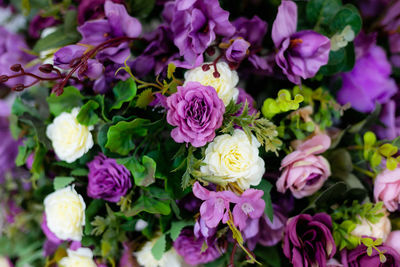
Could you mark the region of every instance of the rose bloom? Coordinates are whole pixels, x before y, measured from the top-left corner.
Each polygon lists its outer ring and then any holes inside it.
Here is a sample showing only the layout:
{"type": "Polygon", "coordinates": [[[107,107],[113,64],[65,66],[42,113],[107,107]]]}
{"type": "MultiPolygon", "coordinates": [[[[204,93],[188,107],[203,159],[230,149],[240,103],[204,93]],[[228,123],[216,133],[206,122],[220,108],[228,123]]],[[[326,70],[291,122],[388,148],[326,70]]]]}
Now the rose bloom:
{"type": "Polygon", "coordinates": [[[301,214],[291,218],[288,220],[285,231],[285,235],[283,243],[283,251],[286,257],[290,260],[294,267],[315,266],[326,266],[327,261],[335,255],[336,251],[336,247],[332,235],[332,221],[330,216],[325,213],[318,213],[313,216],[306,214],[301,214]]]}
{"type": "Polygon", "coordinates": [[[400,266],[400,256],[395,249],[384,244],[376,247],[381,251],[384,251],[384,254],[387,260],[383,263],[380,261],[379,254],[377,250],[373,248],[371,256],[368,256],[367,251],[367,247],[362,244],[356,248],[350,251],[348,251],[345,249],[341,251],[341,261],[344,267],[396,267],[400,266]]]}
{"type": "Polygon", "coordinates": [[[205,152],[204,166],[201,166],[201,172],[209,175],[220,176],[221,182],[236,182],[240,188],[244,190],[248,189],[251,185],[256,186],[260,183],[262,177],[265,171],[265,164],[263,160],[259,155],[258,149],[261,145],[253,135],[251,142],[243,130],[236,129],[232,136],[228,134],[221,135],[216,137],[213,142],[209,144],[205,152]]]}
{"type": "Polygon", "coordinates": [[[352,235],[360,237],[367,236],[372,237],[377,239],[380,238],[385,242],[391,230],[391,223],[389,218],[388,217],[389,213],[384,210],[385,215],[380,219],[377,223],[373,224],[370,221],[363,218],[360,218],[361,223],[357,225],[355,229],[351,232],[352,235]]]}
{"type": "Polygon", "coordinates": [[[211,63],[206,63],[201,66],[194,69],[190,70],[185,73],[185,84],[192,81],[198,82],[205,86],[209,86],[213,87],[216,91],[219,98],[223,101],[225,106],[227,106],[231,100],[236,101],[238,97],[239,93],[239,89],[236,87],[239,80],[237,72],[233,70],[231,70],[226,62],[218,62],[216,65],[218,71],[220,75],[217,79],[214,75],[214,67],[210,66],[207,71],[203,71],[203,66],[211,63]]]}
{"type": "Polygon", "coordinates": [[[88,127],[83,125],[78,122],[76,118],[79,112],[79,108],[74,108],[70,113],[64,112],[57,116],[54,120],[52,124],[48,125],[46,130],[46,134],[51,141],[55,152],[58,158],[67,162],[67,163],[71,163],[77,159],[83,156],[93,145],[93,138],[91,132],[89,132],[93,129],[93,125],[88,127]]]}
{"type": "Polygon", "coordinates": [[[48,228],[58,238],[62,240],[68,240],[81,241],[82,237],[82,228],[85,224],[85,203],[81,195],[79,195],[71,185],[67,187],[63,188],[56,191],[47,196],[44,201],[45,214],[48,228]]]}
{"type": "Polygon", "coordinates": [[[88,179],[87,195],[93,198],[101,198],[108,201],[113,202],[118,202],[122,196],[125,196],[127,192],[132,186],[131,178],[131,174],[129,170],[124,166],[117,163],[115,159],[108,158],[103,154],[101,153],[93,159],[88,165],[89,170],[88,179]]]}
{"type": "Polygon", "coordinates": [[[97,266],[93,259],[93,255],[92,251],[88,248],[84,248],[80,247],[76,251],[68,249],[67,252],[68,256],[61,259],[59,262],[60,267],[97,267],[97,266]]]}
{"type": "Polygon", "coordinates": [[[397,253],[400,254],[400,241],[399,243],[400,237],[400,230],[395,230],[397,231],[392,231],[388,236],[385,242],[385,245],[391,247],[396,250],[397,253]]]}
{"type": "Polygon", "coordinates": [[[276,182],[277,190],[283,194],[289,188],[295,198],[302,198],[306,196],[310,196],[321,188],[323,184],[330,175],[330,166],[327,160],[323,157],[317,155],[327,150],[330,146],[331,140],[327,135],[317,135],[301,144],[296,151],[289,154],[282,160],[280,169],[284,169],[280,177],[276,182]]]}
{"type": "Polygon", "coordinates": [[[377,175],[374,185],[374,196],[376,201],[382,201],[387,209],[391,212],[396,211],[400,202],[400,168],[396,168],[395,170],[391,170],[385,169],[384,171],[377,175]]]}
{"type": "Polygon", "coordinates": [[[177,127],[171,131],[171,135],[174,140],[179,143],[185,142],[190,143],[195,147],[200,147],[213,140],[215,136],[215,132],[222,124],[225,107],[221,99],[220,100],[214,88],[210,86],[205,86],[197,82],[188,82],[183,86],[178,86],[178,91],[174,94],[167,98],[167,104],[168,108],[167,119],[168,123],[177,127]]]}
{"type": "Polygon", "coordinates": [[[160,260],[155,259],[151,251],[152,248],[157,240],[158,239],[154,239],[151,241],[147,241],[144,245],[139,251],[134,253],[138,263],[142,266],[147,267],[179,267],[183,266],[182,262],[183,262],[182,258],[179,256],[173,247],[169,250],[165,252],[160,260]]]}

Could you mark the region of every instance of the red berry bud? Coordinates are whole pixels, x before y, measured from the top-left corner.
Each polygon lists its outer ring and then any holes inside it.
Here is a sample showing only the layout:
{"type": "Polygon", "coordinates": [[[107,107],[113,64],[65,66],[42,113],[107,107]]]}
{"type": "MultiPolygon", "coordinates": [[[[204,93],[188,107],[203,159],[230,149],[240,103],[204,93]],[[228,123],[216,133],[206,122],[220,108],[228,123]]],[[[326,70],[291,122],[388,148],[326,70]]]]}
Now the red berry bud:
{"type": "Polygon", "coordinates": [[[21,71],[22,67],[21,64],[15,64],[10,67],[10,68],[13,72],[17,72],[21,71]]]}
{"type": "Polygon", "coordinates": [[[24,90],[25,88],[26,87],[22,84],[17,84],[11,89],[14,91],[15,91],[19,92],[24,90]]]}
{"type": "Polygon", "coordinates": [[[10,78],[6,75],[0,75],[0,83],[3,83],[8,81],[9,79],[10,78]]]}
{"type": "Polygon", "coordinates": [[[45,65],[41,65],[39,68],[40,71],[44,73],[51,73],[53,70],[53,65],[49,64],[43,64],[45,65]]]}

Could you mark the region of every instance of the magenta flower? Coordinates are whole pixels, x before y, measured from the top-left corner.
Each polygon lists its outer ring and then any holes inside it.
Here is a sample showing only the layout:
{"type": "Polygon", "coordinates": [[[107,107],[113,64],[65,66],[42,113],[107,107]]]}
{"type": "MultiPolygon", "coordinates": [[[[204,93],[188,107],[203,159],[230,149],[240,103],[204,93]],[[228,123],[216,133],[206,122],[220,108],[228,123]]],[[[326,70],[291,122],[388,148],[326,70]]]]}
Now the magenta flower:
{"type": "Polygon", "coordinates": [[[389,246],[383,244],[377,247],[380,251],[384,251],[384,254],[386,258],[386,262],[382,263],[380,260],[379,253],[376,249],[372,249],[372,254],[369,256],[367,253],[367,247],[362,244],[350,251],[344,250],[341,251],[341,259],[343,266],[348,267],[365,267],[369,266],[390,267],[395,267],[400,266],[400,255],[396,250],[389,246]]]}
{"type": "Polygon", "coordinates": [[[205,221],[206,227],[213,228],[217,227],[221,220],[224,224],[229,220],[229,206],[230,202],[236,203],[238,201],[238,197],[234,193],[230,191],[220,191],[218,192],[210,191],[205,188],[201,186],[199,182],[196,182],[193,187],[193,192],[196,197],[204,201],[200,208],[200,212],[201,218],[205,221]]]}
{"type": "Polygon", "coordinates": [[[240,197],[236,203],[233,209],[232,215],[233,215],[234,224],[239,227],[242,231],[246,226],[249,219],[256,219],[261,217],[264,213],[265,203],[262,197],[264,193],[262,190],[251,189],[247,189],[240,197]]]}
{"type": "Polygon", "coordinates": [[[214,88],[210,86],[204,86],[197,82],[189,82],[184,86],[178,86],[178,92],[167,98],[168,111],[167,116],[168,123],[177,127],[171,131],[171,135],[174,140],[179,143],[190,143],[196,147],[200,147],[213,140],[215,136],[215,132],[222,124],[225,107],[223,102],[218,96],[214,88]]]}
{"type": "Polygon", "coordinates": [[[300,84],[301,78],[305,79],[314,77],[320,68],[320,67],[328,63],[330,48],[330,39],[314,31],[307,30],[296,32],[297,24],[297,7],[294,2],[284,0],[279,7],[277,16],[273,24],[272,31],[272,38],[276,47],[279,50],[275,58],[276,62],[290,81],[296,84],[300,84]]]}

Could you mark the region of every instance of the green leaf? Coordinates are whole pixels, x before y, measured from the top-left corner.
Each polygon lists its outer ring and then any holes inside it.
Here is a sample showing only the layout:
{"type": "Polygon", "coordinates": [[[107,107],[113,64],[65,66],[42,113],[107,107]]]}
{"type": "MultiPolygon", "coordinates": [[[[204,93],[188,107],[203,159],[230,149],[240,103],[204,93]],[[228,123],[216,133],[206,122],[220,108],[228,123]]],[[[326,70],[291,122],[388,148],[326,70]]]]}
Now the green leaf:
{"type": "Polygon", "coordinates": [[[347,46],[336,51],[330,51],[329,58],[327,65],[321,67],[319,73],[325,75],[332,75],[336,74],[340,72],[345,72],[350,70],[353,68],[355,61],[355,56],[354,45],[351,41],[347,46]]]}
{"type": "Polygon", "coordinates": [[[82,168],[77,168],[79,169],[75,169],[71,171],[71,175],[74,176],[87,176],[89,172],[88,169],[82,168]]]}
{"type": "Polygon", "coordinates": [[[384,144],[378,148],[378,150],[382,155],[386,157],[390,157],[394,155],[398,152],[398,148],[396,146],[386,143],[388,144],[384,144]]]}
{"type": "Polygon", "coordinates": [[[45,37],[38,40],[33,48],[33,51],[38,53],[44,51],[58,48],[71,44],[77,43],[81,37],[78,32],[71,32],[67,34],[63,26],[59,26],[56,31],[50,34],[45,37]]]}
{"type": "Polygon", "coordinates": [[[332,22],[330,25],[332,31],[335,32],[341,32],[347,25],[351,26],[351,27],[354,32],[355,36],[360,32],[362,24],[362,20],[357,8],[350,4],[346,4],[345,6],[341,8],[339,12],[338,11],[332,20],[332,22]]]}
{"type": "Polygon", "coordinates": [[[50,112],[55,116],[59,115],[63,112],[67,112],[71,111],[74,107],[80,107],[82,104],[83,97],[78,89],[72,86],[69,86],[64,88],[64,92],[60,96],[56,96],[53,92],[48,98],[47,96],[47,101],[49,105],[50,112]]]}
{"type": "Polygon", "coordinates": [[[145,212],[153,214],[157,214],[166,215],[170,214],[171,210],[169,203],[169,200],[165,200],[163,201],[148,197],[144,195],[141,195],[137,201],[136,201],[131,209],[125,212],[126,217],[131,217],[136,215],[144,211],[145,212]]]}
{"type": "Polygon", "coordinates": [[[163,233],[157,240],[153,246],[151,250],[153,257],[157,260],[161,260],[162,257],[165,251],[166,247],[166,237],[163,233]]]}
{"type": "Polygon", "coordinates": [[[104,200],[100,199],[95,199],[93,200],[92,200],[87,208],[86,207],[85,214],[85,226],[84,231],[85,235],[90,235],[92,231],[93,227],[93,226],[91,223],[96,214],[104,207],[104,200]]]}
{"type": "Polygon", "coordinates": [[[397,167],[398,163],[396,159],[392,157],[389,157],[387,160],[386,165],[387,169],[391,170],[395,170],[397,167]]]}
{"type": "Polygon", "coordinates": [[[148,125],[149,121],[145,119],[138,118],[128,122],[124,121],[117,122],[117,124],[112,126],[108,129],[107,136],[107,141],[104,148],[108,148],[111,152],[117,153],[121,155],[126,155],[135,148],[135,144],[133,138],[136,137],[142,137],[147,135],[147,130],[146,126],[148,125]]]}
{"type": "Polygon", "coordinates": [[[151,87],[150,89],[149,87],[148,89],[146,89],[139,94],[137,99],[136,102],[135,106],[139,108],[145,109],[154,99],[154,98],[151,87]]]}
{"type": "Polygon", "coordinates": [[[177,239],[181,232],[183,228],[184,228],[188,226],[192,226],[194,223],[191,221],[174,221],[176,222],[172,222],[170,232],[171,239],[174,241],[177,239]]]}
{"type": "Polygon", "coordinates": [[[119,109],[122,107],[123,103],[129,102],[136,96],[137,88],[136,84],[132,77],[128,79],[124,81],[119,81],[115,87],[113,88],[113,92],[115,97],[115,101],[111,108],[111,110],[115,109],[119,109]]]}
{"type": "Polygon", "coordinates": [[[22,7],[24,16],[28,16],[31,10],[30,0],[22,0],[22,7]]]}
{"type": "Polygon", "coordinates": [[[54,190],[58,190],[63,188],[72,183],[75,179],[74,177],[67,177],[57,176],[59,177],[55,177],[53,182],[54,190]]]}
{"type": "Polygon", "coordinates": [[[373,146],[376,142],[377,139],[375,134],[373,132],[369,131],[365,133],[363,138],[364,140],[364,144],[368,146],[373,146]]]}
{"type": "Polygon", "coordinates": [[[167,78],[170,79],[172,78],[174,73],[176,69],[176,68],[175,64],[171,63],[169,63],[168,66],[167,74],[167,78]]]}
{"type": "Polygon", "coordinates": [[[128,5],[130,8],[131,14],[136,17],[141,18],[146,18],[151,12],[154,8],[156,0],[129,0],[128,5]]]}
{"type": "Polygon", "coordinates": [[[128,170],[130,170],[133,177],[136,185],[139,186],[148,186],[153,183],[154,183],[155,179],[156,163],[153,159],[145,155],[142,159],[143,166],[135,157],[131,157],[122,159],[117,159],[117,163],[119,164],[123,164],[128,170]]]}
{"type": "Polygon", "coordinates": [[[271,183],[264,179],[263,179],[259,185],[256,188],[263,191],[264,193],[263,197],[262,197],[265,202],[266,206],[265,207],[265,213],[268,217],[271,222],[273,222],[273,216],[274,212],[271,199],[270,192],[273,186],[271,183]]]}
{"type": "Polygon", "coordinates": [[[341,4],[341,0],[312,0],[307,3],[306,11],[306,15],[308,20],[311,24],[328,25],[337,12],[340,8],[341,4]]]}
{"type": "Polygon", "coordinates": [[[99,120],[99,118],[95,111],[97,109],[100,107],[99,103],[93,100],[90,100],[82,106],[77,116],[77,119],[80,124],[88,126],[96,124],[99,120]]]}
{"type": "Polygon", "coordinates": [[[23,113],[25,114],[19,117],[20,122],[22,122],[30,126],[34,131],[33,135],[34,134],[35,134],[38,140],[45,148],[49,149],[52,148],[51,143],[46,134],[46,126],[43,120],[33,116],[31,114],[25,113],[23,113]]]}
{"type": "Polygon", "coordinates": [[[374,152],[370,161],[371,165],[373,168],[378,166],[381,162],[382,161],[382,157],[378,152],[374,152]]]}

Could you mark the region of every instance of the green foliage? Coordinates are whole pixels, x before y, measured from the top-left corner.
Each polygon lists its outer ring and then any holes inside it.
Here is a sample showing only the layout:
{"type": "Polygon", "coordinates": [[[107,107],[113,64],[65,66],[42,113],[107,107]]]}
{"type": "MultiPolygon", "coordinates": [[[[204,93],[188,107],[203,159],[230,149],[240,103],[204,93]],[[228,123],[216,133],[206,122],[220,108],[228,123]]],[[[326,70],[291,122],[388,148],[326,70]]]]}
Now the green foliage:
{"type": "Polygon", "coordinates": [[[67,112],[71,111],[74,107],[79,107],[82,105],[83,97],[78,89],[72,86],[69,86],[64,88],[64,92],[60,96],[56,96],[56,94],[52,93],[48,98],[47,96],[47,100],[51,114],[55,116],[59,115],[63,112],[67,112]]]}
{"type": "Polygon", "coordinates": [[[147,18],[154,8],[156,1],[157,0],[128,0],[127,3],[130,10],[134,17],[141,18],[147,18]]]}
{"type": "Polygon", "coordinates": [[[73,177],[65,177],[57,176],[59,177],[55,177],[53,183],[54,189],[55,191],[63,188],[72,183],[76,179],[73,177]]]}
{"type": "Polygon", "coordinates": [[[155,182],[156,162],[150,157],[145,154],[142,158],[142,164],[134,156],[127,158],[117,159],[117,164],[123,164],[131,173],[137,186],[142,186],[146,187],[155,182]]]}
{"type": "Polygon", "coordinates": [[[260,183],[256,188],[263,191],[264,193],[263,197],[262,197],[265,202],[266,206],[265,207],[265,213],[268,217],[271,222],[273,222],[273,216],[274,212],[273,208],[272,203],[270,192],[273,186],[271,183],[264,179],[260,181],[260,183]]]}
{"type": "Polygon", "coordinates": [[[149,196],[143,195],[141,195],[138,200],[134,203],[131,209],[125,212],[126,217],[131,217],[136,215],[142,212],[145,212],[153,214],[159,214],[166,215],[170,214],[171,210],[170,205],[170,200],[160,200],[149,196]]]}
{"type": "Polygon", "coordinates": [[[372,256],[372,252],[374,248],[378,253],[380,260],[380,261],[382,264],[386,262],[386,256],[383,254],[387,251],[383,250],[381,252],[377,246],[383,245],[382,244],[382,240],[383,239],[379,238],[375,240],[371,238],[367,237],[365,237],[360,239],[360,243],[364,244],[367,248],[367,254],[368,256],[372,256]]]}
{"type": "Polygon", "coordinates": [[[165,251],[166,247],[166,237],[163,233],[157,240],[153,246],[151,250],[152,254],[156,260],[161,260],[162,257],[165,251]]]}
{"type": "Polygon", "coordinates": [[[99,103],[93,100],[90,100],[82,106],[77,116],[77,119],[80,124],[88,126],[96,124],[99,120],[99,118],[95,111],[100,107],[99,103]]]}
{"type": "Polygon", "coordinates": [[[193,226],[193,221],[174,221],[176,222],[172,222],[170,232],[170,236],[173,241],[175,241],[181,233],[182,229],[188,226],[193,226]]]}
{"type": "Polygon", "coordinates": [[[144,90],[139,94],[135,104],[136,107],[144,109],[154,100],[154,95],[153,97],[152,89],[150,88],[148,88],[144,90]]]}
{"type": "Polygon", "coordinates": [[[264,101],[262,108],[262,114],[269,119],[273,118],[275,115],[281,113],[298,109],[300,105],[299,105],[304,99],[302,95],[298,94],[295,95],[293,100],[290,91],[285,89],[283,89],[278,92],[278,95],[276,99],[268,98],[264,101]]]}
{"type": "Polygon", "coordinates": [[[123,81],[119,81],[115,87],[113,88],[113,92],[115,97],[115,101],[113,105],[111,106],[111,110],[116,109],[120,109],[124,103],[132,101],[135,96],[136,96],[137,88],[135,81],[131,78],[126,79],[128,80],[123,81]]]}

